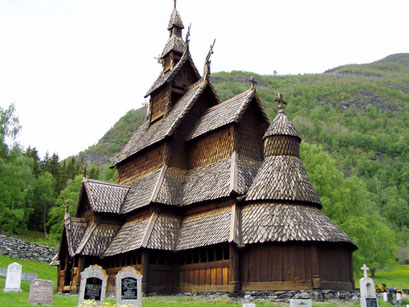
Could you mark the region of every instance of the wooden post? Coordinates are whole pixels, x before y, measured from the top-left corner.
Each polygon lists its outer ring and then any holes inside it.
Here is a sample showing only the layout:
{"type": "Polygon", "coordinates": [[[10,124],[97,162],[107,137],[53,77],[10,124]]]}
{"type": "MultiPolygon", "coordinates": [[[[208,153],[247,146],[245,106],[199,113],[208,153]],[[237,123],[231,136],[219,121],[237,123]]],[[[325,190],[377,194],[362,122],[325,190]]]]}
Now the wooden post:
{"type": "Polygon", "coordinates": [[[148,251],[144,250],[141,252],[142,268],[142,276],[143,274],[142,281],[142,292],[145,294],[149,293],[148,292],[148,284],[149,260],[149,256],[148,251]]]}
{"type": "Polygon", "coordinates": [[[353,270],[353,263],[352,250],[349,250],[349,256],[350,272],[349,272],[351,280],[352,290],[355,289],[355,282],[353,270]]]}
{"type": "Polygon", "coordinates": [[[232,292],[239,292],[241,287],[240,281],[239,268],[239,252],[237,247],[234,243],[230,243],[229,248],[230,264],[229,262],[230,278],[230,284],[232,287],[232,292]]]}
{"type": "Polygon", "coordinates": [[[314,289],[319,289],[320,287],[319,265],[319,263],[317,247],[316,245],[312,245],[311,248],[311,271],[312,281],[312,285],[314,289]]]}

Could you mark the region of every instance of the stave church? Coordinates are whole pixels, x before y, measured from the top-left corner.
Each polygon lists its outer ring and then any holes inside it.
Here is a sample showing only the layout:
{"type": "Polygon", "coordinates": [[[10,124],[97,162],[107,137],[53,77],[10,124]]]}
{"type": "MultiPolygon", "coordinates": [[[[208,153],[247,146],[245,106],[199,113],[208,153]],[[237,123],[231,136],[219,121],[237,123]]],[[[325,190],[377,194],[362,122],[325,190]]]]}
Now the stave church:
{"type": "Polygon", "coordinates": [[[162,68],[159,76],[148,91],[149,105],[145,120],[126,145],[113,160],[111,166],[118,171],[117,183],[103,182],[84,177],[78,199],[75,215],[71,217],[66,207],[60,247],[51,264],[58,265],[57,292],[79,292],[80,272],[90,265],[97,264],[103,267],[108,275],[108,292],[115,292],[115,276],[124,266],[132,266],[143,274],[142,289],[144,293],[227,292],[254,290],[354,289],[352,254],[356,247],[353,241],[321,211],[322,204],[299,158],[301,137],[285,112],[286,101],[280,93],[276,99],[278,111],[271,124],[264,111],[253,79],[249,85],[249,89],[226,101],[221,101],[210,80],[210,59],[213,49],[212,45],[205,61],[204,72],[201,76],[189,53],[190,27],[183,38],[184,25],[175,4],[168,23],[169,38],[160,57],[162,68]]]}

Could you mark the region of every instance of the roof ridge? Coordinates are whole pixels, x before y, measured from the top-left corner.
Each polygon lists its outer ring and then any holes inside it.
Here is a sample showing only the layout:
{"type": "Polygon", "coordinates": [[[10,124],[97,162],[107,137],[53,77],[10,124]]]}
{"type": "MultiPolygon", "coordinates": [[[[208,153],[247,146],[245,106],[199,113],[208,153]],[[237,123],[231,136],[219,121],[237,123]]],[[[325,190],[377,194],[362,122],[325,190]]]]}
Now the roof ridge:
{"type": "Polygon", "coordinates": [[[76,252],[75,250],[75,254],[78,254],[84,249],[85,245],[88,241],[91,236],[91,235],[95,230],[97,228],[97,224],[95,222],[91,222],[88,226],[86,230],[85,231],[86,234],[88,227],[90,227],[90,230],[89,230],[87,235],[84,234],[84,236],[78,246],[76,252]]]}
{"type": "Polygon", "coordinates": [[[89,183],[87,182],[102,184],[112,186],[127,188],[128,188],[132,187],[130,185],[117,183],[109,182],[93,179],[86,178],[88,179],[84,182],[87,183],[89,183]]]}

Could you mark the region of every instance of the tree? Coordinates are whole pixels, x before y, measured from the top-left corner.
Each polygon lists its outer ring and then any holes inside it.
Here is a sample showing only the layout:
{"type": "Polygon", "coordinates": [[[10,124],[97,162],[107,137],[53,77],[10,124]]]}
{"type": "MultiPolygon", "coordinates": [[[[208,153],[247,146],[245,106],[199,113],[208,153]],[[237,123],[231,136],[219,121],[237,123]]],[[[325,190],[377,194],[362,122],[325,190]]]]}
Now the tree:
{"type": "Polygon", "coordinates": [[[365,183],[357,177],[344,178],[343,174],[335,167],[335,162],[328,153],[322,150],[319,146],[307,144],[303,142],[301,145],[301,156],[303,163],[310,178],[319,195],[323,205],[323,212],[345,232],[353,239],[359,249],[353,253],[354,267],[357,272],[364,262],[371,268],[371,273],[374,277],[375,270],[380,269],[394,261],[394,253],[397,247],[395,235],[387,226],[379,214],[374,199],[375,196],[367,190],[365,183]]]}
{"type": "Polygon", "coordinates": [[[55,192],[56,184],[56,180],[49,172],[45,172],[36,180],[35,184],[33,202],[34,214],[32,214],[31,219],[32,221],[31,226],[32,230],[36,223],[39,230],[42,228],[45,240],[47,236],[47,224],[49,212],[50,208],[54,205],[56,198],[55,192]]]}
{"type": "Polygon", "coordinates": [[[83,177],[82,175],[78,175],[73,179],[68,180],[66,187],[61,191],[56,201],[56,205],[50,209],[49,216],[48,226],[50,227],[50,235],[54,238],[59,238],[63,223],[64,214],[65,210],[65,202],[68,201],[69,205],[69,211],[71,216],[75,215],[75,211],[79,193],[83,177]]]}
{"type": "Polygon", "coordinates": [[[19,124],[19,120],[15,114],[15,108],[14,104],[10,104],[8,108],[4,109],[0,107],[0,157],[6,155],[8,150],[7,141],[8,139],[14,141],[21,128],[19,124]]]}

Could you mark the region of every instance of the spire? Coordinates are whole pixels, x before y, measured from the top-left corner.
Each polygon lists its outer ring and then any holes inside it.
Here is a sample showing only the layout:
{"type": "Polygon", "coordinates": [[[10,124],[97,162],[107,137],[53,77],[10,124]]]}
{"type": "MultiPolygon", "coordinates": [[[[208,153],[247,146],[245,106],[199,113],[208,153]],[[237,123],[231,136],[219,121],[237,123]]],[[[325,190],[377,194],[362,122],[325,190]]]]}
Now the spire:
{"type": "Polygon", "coordinates": [[[278,102],[278,111],[276,116],[267,130],[264,136],[264,139],[271,136],[292,136],[297,138],[301,141],[301,137],[290,120],[287,116],[283,106],[287,104],[287,100],[285,100],[282,93],[278,93],[278,94],[274,101],[278,102]]]}
{"type": "Polygon", "coordinates": [[[176,1],[174,1],[174,8],[171,15],[167,29],[169,30],[169,38],[164,48],[160,57],[161,61],[165,57],[172,51],[182,54],[184,50],[185,44],[182,37],[182,30],[184,27],[182,20],[179,13],[176,8],[176,1]]]}
{"type": "Polygon", "coordinates": [[[171,31],[172,33],[172,28],[177,27],[181,29],[184,29],[184,26],[181,18],[179,13],[176,8],[176,1],[174,1],[174,9],[173,9],[167,29],[171,31]]]}
{"type": "Polygon", "coordinates": [[[210,73],[210,65],[211,63],[210,58],[213,53],[214,53],[213,48],[215,44],[216,39],[214,39],[213,44],[210,45],[210,48],[205,60],[204,73],[204,78],[207,79],[209,77],[210,73]]]}

